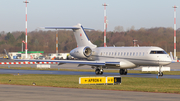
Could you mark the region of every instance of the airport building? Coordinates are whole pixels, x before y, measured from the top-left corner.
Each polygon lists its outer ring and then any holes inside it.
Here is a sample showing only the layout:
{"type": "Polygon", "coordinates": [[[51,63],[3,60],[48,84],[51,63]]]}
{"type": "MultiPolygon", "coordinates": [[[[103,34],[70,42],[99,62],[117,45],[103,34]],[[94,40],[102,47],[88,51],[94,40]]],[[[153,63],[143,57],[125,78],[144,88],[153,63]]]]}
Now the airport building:
{"type": "MultiPolygon", "coordinates": [[[[26,57],[26,55],[24,51],[21,51],[17,52],[9,52],[10,57],[13,59],[25,59],[26,57]]],[[[27,56],[28,54],[28,59],[35,59],[39,57],[39,56],[43,56],[41,55],[45,52],[43,51],[28,51],[27,54],[28,52],[27,56]]]]}

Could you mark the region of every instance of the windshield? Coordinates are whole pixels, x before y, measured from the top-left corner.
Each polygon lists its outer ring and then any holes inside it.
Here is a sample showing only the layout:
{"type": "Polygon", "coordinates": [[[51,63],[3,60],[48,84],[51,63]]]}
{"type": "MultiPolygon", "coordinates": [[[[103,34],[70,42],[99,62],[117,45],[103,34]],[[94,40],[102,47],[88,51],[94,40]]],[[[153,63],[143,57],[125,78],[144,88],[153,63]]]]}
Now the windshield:
{"type": "Polygon", "coordinates": [[[168,54],[164,51],[151,51],[150,54],[168,54]]]}

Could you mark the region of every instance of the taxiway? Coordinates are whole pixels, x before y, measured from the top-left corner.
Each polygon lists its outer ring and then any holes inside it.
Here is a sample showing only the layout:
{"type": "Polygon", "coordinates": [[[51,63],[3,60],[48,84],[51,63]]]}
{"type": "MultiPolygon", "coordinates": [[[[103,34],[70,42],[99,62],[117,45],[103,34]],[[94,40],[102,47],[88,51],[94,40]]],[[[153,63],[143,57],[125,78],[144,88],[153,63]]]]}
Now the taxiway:
{"type": "Polygon", "coordinates": [[[95,101],[99,100],[100,101],[120,101],[118,100],[125,101],[179,101],[180,97],[179,94],[175,94],[157,93],[140,92],[126,91],[119,91],[105,90],[101,90],[83,89],[67,88],[49,87],[45,87],[29,86],[9,85],[0,85],[1,90],[0,91],[0,100],[5,101],[53,101],[95,101]]]}

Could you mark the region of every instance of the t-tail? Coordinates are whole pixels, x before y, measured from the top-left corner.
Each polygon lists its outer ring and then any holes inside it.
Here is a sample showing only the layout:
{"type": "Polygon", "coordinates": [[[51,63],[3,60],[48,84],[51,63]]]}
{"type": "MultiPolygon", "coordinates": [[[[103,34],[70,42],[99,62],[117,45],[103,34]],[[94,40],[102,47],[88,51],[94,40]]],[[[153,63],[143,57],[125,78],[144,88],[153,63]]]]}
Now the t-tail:
{"type": "Polygon", "coordinates": [[[90,29],[88,28],[82,28],[84,27],[80,24],[78,24],[72,27],[45,27],[45,29],[72,29],[74,33],[77,44],[77,47],[86,47],[87,46],[92,48],[96,48],[97,46],[93,44],[92,44],[87,35],[85,31],[83,30],[86,29],[90,29]]]}

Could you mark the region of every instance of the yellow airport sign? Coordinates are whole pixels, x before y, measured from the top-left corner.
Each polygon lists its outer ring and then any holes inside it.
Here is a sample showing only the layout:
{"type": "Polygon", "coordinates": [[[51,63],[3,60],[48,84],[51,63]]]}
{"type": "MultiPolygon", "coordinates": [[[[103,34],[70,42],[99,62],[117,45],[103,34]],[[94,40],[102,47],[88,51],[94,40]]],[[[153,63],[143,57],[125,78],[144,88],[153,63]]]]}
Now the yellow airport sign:
{"type": "Polygon", "coordinates": [[[118,77],[114,77],[114,83],[121,83],[121,77],[120,77],[116,76],[118,77]]]}
{"type": "Polygon", "coordinates": [[[82,84],[97,84],[106,83],[106,77],[80,77],[79,79],[79,83],[82,84]]]}
{"type": "Polygon", "coordinates": [[[114,77],[107,77],[107,83],[114,83],[114,77]]]}
{"type": "Polygon", "coordinates": [[[120,84],[121,82],[121,77],[119,76],[110,76],[112,77],[108,76],[110,77],[79,77],[79,84],[114,84],[115,83],[120,84]]]}

